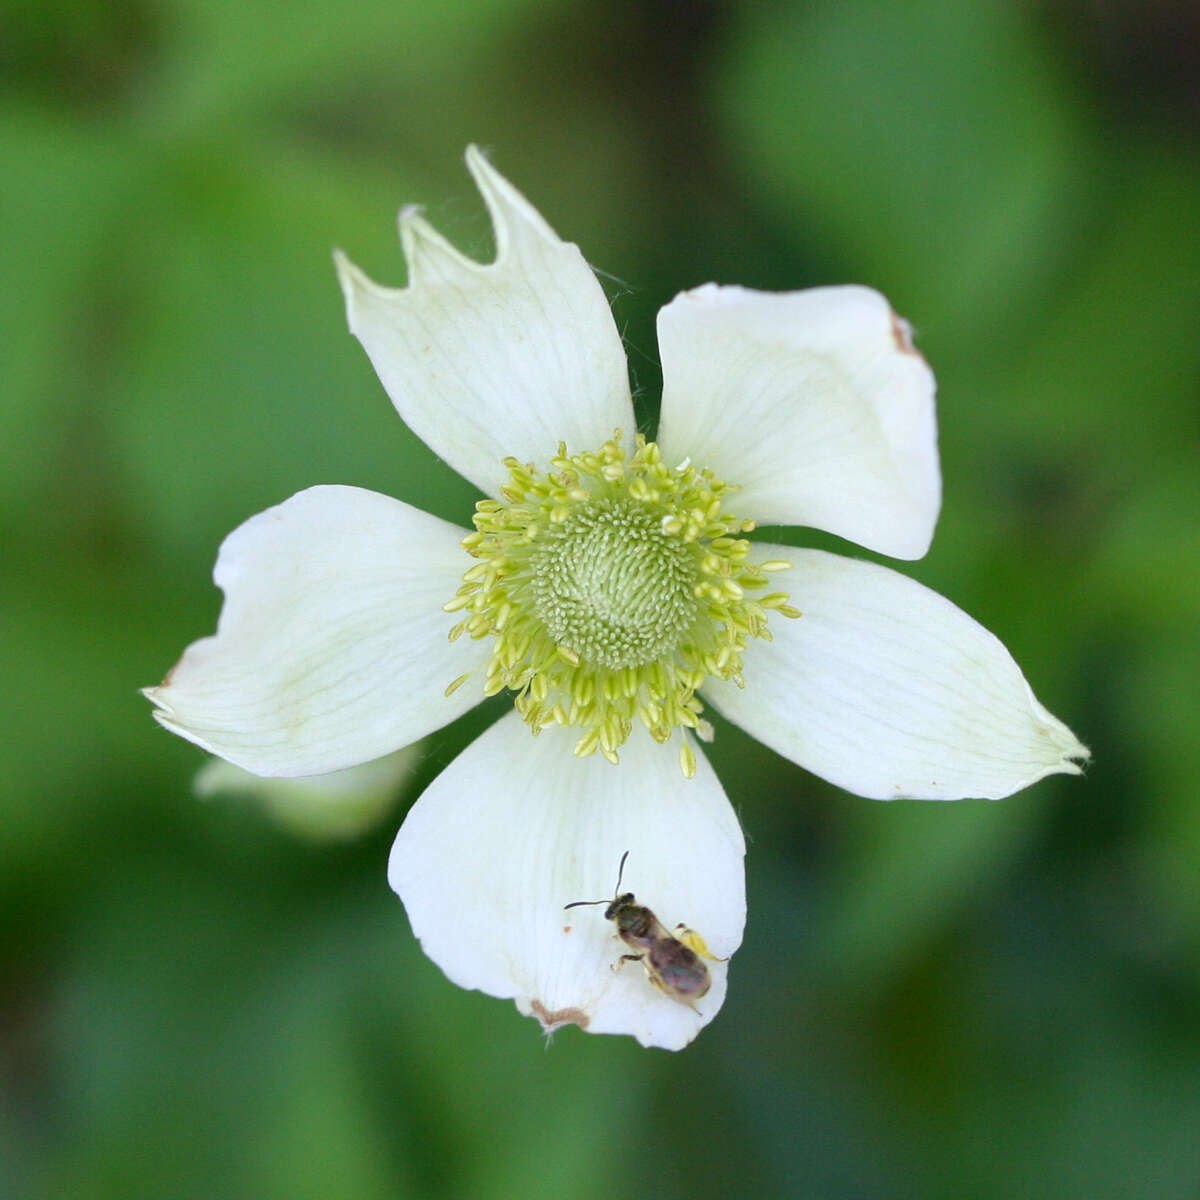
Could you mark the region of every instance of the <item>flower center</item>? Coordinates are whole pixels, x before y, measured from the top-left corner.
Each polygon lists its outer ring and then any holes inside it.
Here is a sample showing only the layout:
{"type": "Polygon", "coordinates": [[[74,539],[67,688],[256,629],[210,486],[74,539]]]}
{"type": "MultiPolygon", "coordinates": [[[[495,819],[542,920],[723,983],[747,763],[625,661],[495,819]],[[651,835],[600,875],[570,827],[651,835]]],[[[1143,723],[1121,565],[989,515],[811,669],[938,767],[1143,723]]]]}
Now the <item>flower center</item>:
{"type": "Polygon", "coordinates": [[[654,510],[635,500],[605,498],[583,505],[560,525],[553,525],[538,541],[531,558],[534,607],[551,638],[584,660],[609,669],[644,666],[670,651],[694,621],[698,602],[692,591],[697,567],[686,545],[664,533],[654,510]]]}
{"type": "MultiPolygon", "coordinates": [[[[449,637],[496,638],[483,689],[486,696],[510,688],[515,705],[535,734],[551,723],[582,728],[574,753],[582,757],[599,750],[613,763],[637,720],[661,743],[678,728],[690,728],[707,740],[713,734],[695,692],[710,675],[742,685],[741,658],[748,637],[768,638],[767,613],[800,616],[782,592],[751,599],[746,593],[766,588],[768,574],[790,566],[780,559],[750,564],[751,543],[734,535],[751,531],[755,524],[724,512],[723,498],[737,489],[690,465],[664,466],[658,446],[638,436],[636,452],[627,461],[619,433],[597,451],[570,456],[562,443],[545,476],[532,465],[505,459],[511,475],[498,500],[480,501],[464,548],[478,560],[445,610],[465,614],[449,637]]],[[[683,774],[694,775],[695,757],[685,736],[679,749],[683,774]]],[[[465,675],[451,683],[448,693],[465,683],[465,675]]]]}

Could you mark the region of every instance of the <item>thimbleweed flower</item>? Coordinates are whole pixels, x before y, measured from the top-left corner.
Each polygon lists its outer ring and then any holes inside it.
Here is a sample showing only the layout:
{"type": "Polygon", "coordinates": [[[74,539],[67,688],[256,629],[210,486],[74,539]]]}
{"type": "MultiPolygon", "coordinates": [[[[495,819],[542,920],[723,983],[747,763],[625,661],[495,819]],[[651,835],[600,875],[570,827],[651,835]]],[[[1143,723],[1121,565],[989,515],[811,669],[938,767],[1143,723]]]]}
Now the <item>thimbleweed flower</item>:
{"type": "Polygon", "coordinates": [[[550,1030],[566,1022],[676,1050],[719,1010],[745,919],[742,830],[698,742],[712,737],[706,704],[793,761],[848,790],[870,798],[1001,798],[1053,772],[1077,773],[1088,752],[1037,700],[1002,644],[948,601],[887,568],[822,552],[748,540],[756,523],[812,525],[893,557],[918,559],[928,548],[941,501],[931,372],[882,295],[856,285],[774,295],[710,284],[680,295],[658,314],[664,386],[657,439],[636,437],[626,361],[604,294],[577,248],[559,240],[532,206],[472,148],[466,159],[495,225],[496,259],[486,266],[462,256],[411,207],[399,215],[409,285],[384,289],[337,255],[349,320],[400,415],[433,450],[483,491],[470,532],[392,499],[350,487],[314,487],[247,521],[222,545],[214,576],[226,597],[216,635],[193,644],[161,686],[147,690],[160,723],[225,759],[263,776],[305,776],[338,770],[391,752],[446,724],[487,695],[509,693],[515,706],[445,769],[410,810],[393,847],[388,875],[426,952],[456,984],[511,999],[550,1030]],[[682,991],[646,958],[678,922],[697,932],[709,948],[682,991]],[[625,851],[623,884],[637,904],[563,911],[565,904],[609,898],[625,851]],[[662,924],[633,929],[642,905],[662,924]]]}

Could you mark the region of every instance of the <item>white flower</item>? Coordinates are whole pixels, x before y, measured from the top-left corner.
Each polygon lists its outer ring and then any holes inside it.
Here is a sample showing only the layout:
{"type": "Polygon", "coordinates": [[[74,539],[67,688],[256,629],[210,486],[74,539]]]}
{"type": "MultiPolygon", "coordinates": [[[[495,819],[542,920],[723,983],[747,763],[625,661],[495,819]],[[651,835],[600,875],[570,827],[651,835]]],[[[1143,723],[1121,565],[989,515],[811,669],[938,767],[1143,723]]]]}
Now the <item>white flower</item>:
{"type": "Polygon", "coordinates": [[[459,254],[411,207],[399,215],[409,286],[383,289],[338,254],[349,319],[402,418],[438,454],[486,493],[471,533],[395,500],[351,487],[314,487],[247,521],[222,544],[214,578],[226,594],[217,634],[192,645],[162,685],[147,691],[162,725],[260,776],[316,775],[380,757],[441,727],[488,694],[511,689],[516,706],[435,779],[411,810],[394,844],[388,875],[425,950],[456,984],[509,998],[550,1028],[569,1022],[668,1048],[682,1048],[719,1009],[744,922],[743,839],[736,817],[694,737],[711,737],[705,702],[797,764],[867,798],[1003,797],[1053,772],[1077,772],[1088,751],[1037,701],[1003,645],[946,600],[887,568],[816,551],[745,541],[755,522],[813,525],[894,557],[917,558],[927,550],[941,502],[931,372],[882,296],[861,286],[772,295],[710,284],[680,295],[658,315],[664,390],[658,443],[635,439],[626,361],[604,294],[575,246],[561,242],[529,203],[472,148],[466,159],[495,224],[496,261],[483,266],[459,254]],[[623,885],[668,928],[684,922],[708,943],[711,990],[691,1000],[657,988],[599,907],[563,909],[570,902],[609,898],[625,851],[623,885]]]}

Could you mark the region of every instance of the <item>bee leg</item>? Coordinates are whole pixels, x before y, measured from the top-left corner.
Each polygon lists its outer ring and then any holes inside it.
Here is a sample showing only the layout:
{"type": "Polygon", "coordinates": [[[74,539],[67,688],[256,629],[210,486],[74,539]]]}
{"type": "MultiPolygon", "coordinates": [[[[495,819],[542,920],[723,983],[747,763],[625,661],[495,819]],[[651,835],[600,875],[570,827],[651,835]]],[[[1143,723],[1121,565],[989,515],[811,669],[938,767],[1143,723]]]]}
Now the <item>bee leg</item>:
{"type": "Polygon", "coordinates": [[[676,939],[701,956],[715,962],[726,962],[729,958],[720,958],[711,954],[702,936],[684,925],[679,923],[673,932],[676,939]]]}
{"type": "Polygon", "coordinates": [[[639,962],[643,961],[643,956],[635,954],[626,954],[620,956],[617,961],[613,964],[611,969],[615,972],[619,972],[623,967],[624,963],[628,961],[639,962]]]}

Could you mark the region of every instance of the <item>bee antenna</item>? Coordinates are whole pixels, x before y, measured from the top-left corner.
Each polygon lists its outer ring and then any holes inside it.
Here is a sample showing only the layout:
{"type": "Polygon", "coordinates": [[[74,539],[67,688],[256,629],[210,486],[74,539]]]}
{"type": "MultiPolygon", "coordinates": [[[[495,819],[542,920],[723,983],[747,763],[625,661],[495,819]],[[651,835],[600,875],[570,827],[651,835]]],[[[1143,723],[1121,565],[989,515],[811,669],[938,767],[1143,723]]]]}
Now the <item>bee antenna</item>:
{"type": "MultiPolygon", "coordinates": [[[[614,899],[619,895],[624,866],[630,850],[626,850],[620,860],[617,883],[614,892],[614,899]]],[[[573,902],[564,906],[564,910],[572,907],[605,904],[611,903],[611,900],[598,900],[596,901],[581,901],[573,902]]]]}
{"type": "Polygon", "coordinates": [[[622,856],[619,866],[618,878],[614,892],[614,897],[620,894],[621,883],[623,876],[623,870],[630,851],[627,849],[622,856]]]}

